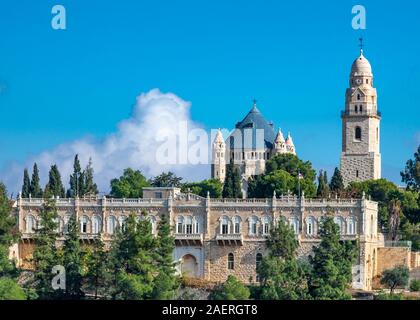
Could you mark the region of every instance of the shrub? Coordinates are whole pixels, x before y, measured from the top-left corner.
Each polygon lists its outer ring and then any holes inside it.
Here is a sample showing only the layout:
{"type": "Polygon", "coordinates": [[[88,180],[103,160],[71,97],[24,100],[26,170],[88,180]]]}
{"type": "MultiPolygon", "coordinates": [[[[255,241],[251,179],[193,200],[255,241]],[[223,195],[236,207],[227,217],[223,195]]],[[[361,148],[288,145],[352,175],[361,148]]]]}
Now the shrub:
{"type": "Polygon", "coordinates": [[[416,292],[420,291],[420,279],[413,279],[410,283],[410,291],[415,292],[416,292]]]}

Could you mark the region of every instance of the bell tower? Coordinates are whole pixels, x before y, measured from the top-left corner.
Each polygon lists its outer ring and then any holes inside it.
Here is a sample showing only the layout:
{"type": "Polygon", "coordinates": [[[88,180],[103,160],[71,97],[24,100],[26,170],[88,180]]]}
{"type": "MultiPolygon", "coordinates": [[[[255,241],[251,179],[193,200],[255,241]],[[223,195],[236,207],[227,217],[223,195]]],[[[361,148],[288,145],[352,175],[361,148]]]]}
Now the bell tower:
{"type": "Polygon", "coordinates": [[[381,178],[380,130],[380,125],[381,115],[377,107],[377,93],[374,85],[372,69],[368,60],[364,56],[361,42],[360,56],[353,63],[351,70],[349,87],[346,92],[345,110],[341,113],[342,123],[342,140],[341,171],[344,183],[346,185],[353,181],[362,181],[381,178]]]}

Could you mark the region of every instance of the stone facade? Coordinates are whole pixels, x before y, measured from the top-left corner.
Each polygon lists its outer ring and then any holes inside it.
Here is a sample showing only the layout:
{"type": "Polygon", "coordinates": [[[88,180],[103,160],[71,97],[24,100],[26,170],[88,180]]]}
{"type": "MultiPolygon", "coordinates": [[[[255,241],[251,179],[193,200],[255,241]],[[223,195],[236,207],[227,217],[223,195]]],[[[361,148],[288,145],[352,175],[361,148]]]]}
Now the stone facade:
{"type": "MultiPolygon", "coordinates": [[[[376,271],[376,252],[380,239],[377,228],[377,203],[364,199],[307,199],[303,197],[285,196],[266,199],[223,199],[203,198],[190,193],[185,194],[174,188],[166,198],[161,197],[168,189],[149,189],[144,192],[151,198],[133,199],[90,198],[76,199],[57,199],[56,204],[59,215],[59,245],[63,242],[67,224],[70,217],[74,214],[80,223],[81,241],[88,243],[100,235],[108,245],[112,238],[116,227],[122,225],[129,214],[133,213],[140,216],[142,211],[147,211],[155,233],[157,224],[161,215],[168,215],[173,228],[176,246],[173,255],[180,273],[214,282],[224,281],[230,273],[247,283],[257,281],[256,266],[260,258],[266,254],[265,240],[272,223],[284,218],[293,228],[300,243],[299,258],[306,259],[315,245],[319,244],[318,230],[321,219],[328,213],[333,214],[336,222],[340,227],[343,239],[359,241],[360,249],[358,260],[353,269],[353,288],[370,289],[372,279],[376,271]]],[[[22,236],[19,246],[18,263],[26,267],[33,250],[33,229],[37,225],[39,211],[43,203],[43,199],[24,199],[18,198],[14,206],[22,236]]]]}
{"type": "Polygon", "coordinates": [[[342,142],[341,171],[345,185],[352,181],[363,181],[371,179],[379,179],[381,175],[380,134],[380,123],[381,115],[377,107],[377,95],[376,90],[373,85],[373,75],[369,61],[363,55],[363,50],[360,55],[353,63],[350,78],[350,86],[346,92],[346,98],[345,109],[342,113],[342,142]]]}

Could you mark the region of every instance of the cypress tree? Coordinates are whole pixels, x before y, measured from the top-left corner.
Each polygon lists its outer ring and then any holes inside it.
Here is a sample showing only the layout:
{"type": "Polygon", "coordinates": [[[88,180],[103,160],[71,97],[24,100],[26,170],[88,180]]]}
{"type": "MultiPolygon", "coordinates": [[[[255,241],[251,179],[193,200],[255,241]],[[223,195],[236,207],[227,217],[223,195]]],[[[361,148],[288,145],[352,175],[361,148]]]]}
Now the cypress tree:
{"type": "Polygon", "coordinates": [[[326,171],[325,174],[323,170],[320,170],[318,177],[318,181],[317,196],[320,197],[324,198],[328,197],[329,190],[328,186],[328,182],[326,181],[327,177],[326,176],[326,171]]]}
{"type": "Polygon", "coordinates": [[[30,190],[30,186],[31,184],[28,171],[25,167],[24,171],[23,184],[21,194],[22,198],[29,198],[30,190]]]}
{"type": "Polygon", "coordinates": [[[87,166],[83,173],[84,180],[83,187],[83,195],[88,194],[98,194],[98,190],[97,186],[94,182],[94,170],[92,164],[92,159],[90,158],[87,166]]]}
{"type": "Polygon", "coordinates": [[[82,270],[81,259],[82,253],[80,245],[79,234],[79,229],[78,224],[74,216],[69,219],[68,226],[68,233],[67,233],[63,248],[63,259],[64,265],[66,272],[66,282],[65,297],[69,299],[79,299],[84,295],[81,289],[82,285],[82,270]]]}
{"type": "Polygon", "coordinates": [[[87,266],[88,269],[87,274],[87,279],[89,287],[94,289],[95,294],[94,295],[95,299],[97,299],[99,290],[104,286],[108,275],[106,265],[107,267],[107,254],[104,248],[104,244],[100,236],[95,238],[92,246],[92,251],[88,257],[87,266]]]}
{"type": "Polygon", "coordinates": [[[344,189],[344,185],[342,176],[340,170],[336,167],[334,171],[334,173],[331,179],[330,186],[330,190],[333,192],[337,193],[341,193],[344,189]]]}
{"type": "Polygon", "coordinates": [[[39,171],[36,163],[34,163],[32,176],[30,190],[31,196],[34,198],[42,198],[43,196],[43,191],[40,185],[39,171]]]}
{"type": "Polygon", "coordinates": [[[49,180],[45,188],[45,196],[46,198],[54,196],[56,197],[60,197],[64,198],[65,196],[65,190],[61,179],[61,175],[58,169],[57,165],[52,165],[50,170],[49,173],[49,180]]]}
{"type": "Polygon", "coordinates": [[[81,168],[80,162],[78,156],[78,154],[76,154],[74,160],[73,169],[73,173],[70,177],[70,188],[67,192],[67,197],[79,197],[83,195],[84,185],[84,177],[81,168]]]}
{"type": "Polygon", "coordinates": [[[232,162],[226,166],[226,173],[225,180],[222,193],[223,198],[242,198],[241,182],[241,178],[239,170],[232,162]]]}
{"type": "Polygon", "coordinates": [[[52,282],[54,275],[52,272],[54,266],[61,265],[61,262],[58,255],[56,245],[57,235],[58,237],[57,229],[58,225],[57,221],[58,215],[54,199],[46,199],[39,213],[40,220],[39,225],[35,232],[35,236],[34,241],[35,247],[33,255],[34,270],[34,283],[37,294],[40,299],[51,299],[56,297],[63,292],[55,292],[52,287],[52,282]]]}

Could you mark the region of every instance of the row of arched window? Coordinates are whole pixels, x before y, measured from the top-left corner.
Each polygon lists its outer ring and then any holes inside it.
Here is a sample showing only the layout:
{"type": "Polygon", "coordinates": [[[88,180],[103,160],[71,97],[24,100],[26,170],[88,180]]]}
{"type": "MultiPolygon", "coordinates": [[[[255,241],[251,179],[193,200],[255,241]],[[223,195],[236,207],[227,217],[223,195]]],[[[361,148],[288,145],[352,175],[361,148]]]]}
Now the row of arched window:
{"type": "MultiPolygon", "coordinates": [[[[98,215],[93,215],[91,218],[85,215],[84,215],[78,219],[80,224],[79,227],[80,233],[85,234],[98,234],[104,231],[109,234],[114,234],[117,228],[124,228],[127,216],[121,216],[118,218],[113,215],[108,216],[106,226],[103,224],[102,217],[98,215]]],[[[58,217],[56,221],[57,225],[57,232],[62,233],[68,233],[68,222],[70,219],[71,215],[66,215],[64,218],[58,217]]],[[[26,225],[25,227],[26,233],[34,233],[37,227],[38,223],[36,219],[33,215],[30,214],[26,216],[26,225]]],[[[152,233],[156,233],[156,218],[153,216],[149,216],[150,221],[152,225],[152,233]]],[[[141,219],[141,217],[139,216],[136,218],[141,219]]]]}
{"type": "Polygon", "coordinates": [[[201,217],[192,216],[188,215],[189,216],[177,216],[176,221],[176,233],[181,234],[197,234],[201,233],[201,226],[202,224],[201,217]]]}
{"type": "MultiPolygon", "coordinates": [[[[265,216],[260,219],[256,216],[252,216],[247,219],[248,223],[248,235],[257,235],[261,234],[266,235],[269,233],[271,223],[272,223],[271,217],[265,216]]],[[[219,234],[242,234],[242,218],[239,216],[234,216],[231,218],[227,216],[222,216],[219,220],[219,234]]]]}

